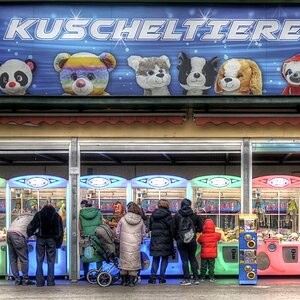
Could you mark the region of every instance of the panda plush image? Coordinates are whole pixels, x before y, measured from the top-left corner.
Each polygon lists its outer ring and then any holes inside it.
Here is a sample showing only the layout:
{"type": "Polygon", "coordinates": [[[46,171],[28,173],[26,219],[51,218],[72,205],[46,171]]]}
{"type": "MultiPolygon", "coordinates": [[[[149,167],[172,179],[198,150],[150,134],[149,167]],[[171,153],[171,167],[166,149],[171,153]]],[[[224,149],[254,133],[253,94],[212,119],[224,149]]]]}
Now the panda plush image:
{"type": "Polygon", "coordinates": [[[179,71],[179,84],[184,88],[183,95],[207,95],[209,90],[212,86],[214,82],[214,79],[217,74],[217,69],[218,63],[220,59],[218,57],[214,57],[209,61],[202,57],[195,57],[189,58],[183,51],[179,55],[177,68],[179,71]]]}
{"type": "Polygon", "coordinates": [[[72,55],[68,53],[59,53],[54,60],[54,67],[57,72],[60,73],[60,81],[66,95],[91,96],[104,96],[109,95],[105,90],[109,81],[109,73],[116,67],[116,61],[114,56],[109,53],[103,53],[98,56],[92,53],[84,52],[80,52],[72,55]]]}
{"type": "Polygon", "coordinates": [[[285,79],[288,85],[285,88],[282,93],[282,95],[300,95],[300,54],[298,54],[286,60],[283,64],[281,70],[282,77],[285,79]]]}
{"type": "Polygon", "coordinates": [[[30,86],[32,82],[33,72],[36,68],[36,64],[32,60],[28,60],[24,61],[16,59],[11,59],[0,65],[0,88],[3,93],[9,95],[25,95],[27,90],[30,86]]]}

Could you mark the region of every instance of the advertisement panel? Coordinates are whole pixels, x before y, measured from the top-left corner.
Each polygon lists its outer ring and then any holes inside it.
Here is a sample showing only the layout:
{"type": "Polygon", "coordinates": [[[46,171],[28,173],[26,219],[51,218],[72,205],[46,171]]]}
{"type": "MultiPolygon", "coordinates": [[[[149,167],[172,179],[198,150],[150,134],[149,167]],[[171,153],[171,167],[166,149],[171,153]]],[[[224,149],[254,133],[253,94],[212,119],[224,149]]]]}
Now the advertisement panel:
{"type": "Polygon", "coordinates": [[[190,4],[184,5],[110,4],[4,4],[0,5],[0,91],[1,95],[74,96],[224,96],[296,95],[300,94],[300,52],[299,47],[300,31],[300,11],[298,6],[256,5],[206,5],[190,4]]]}

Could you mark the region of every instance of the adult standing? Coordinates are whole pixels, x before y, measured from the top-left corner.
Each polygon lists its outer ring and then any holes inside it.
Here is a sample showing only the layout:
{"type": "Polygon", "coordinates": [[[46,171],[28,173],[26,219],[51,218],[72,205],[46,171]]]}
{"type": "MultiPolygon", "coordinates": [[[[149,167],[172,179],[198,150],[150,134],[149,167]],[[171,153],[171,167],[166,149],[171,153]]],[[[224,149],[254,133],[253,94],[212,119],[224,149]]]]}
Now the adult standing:
{"type": "Polygon", "coordinates": [[[140,246],[143,240],[146,235],[145,226],[141,216],[142,214],[140,207],[135,203],[132,202],[127,205],[127,212],[124,217],[122,217],[118,224],[116,231],[118,239],[120,240],[120,261],[119,265],[121,276],[121,285],[126,286],[129,280],[129,286],[132,287],[135,285],[135,280],[139,270],[141,269],[141,257],[140,246]]]}
{"type": "Polygon", "coordinates": [[[28,272],[28,252],[27,237],[28,239],[27,232],[26,233],[28,224],[32,221],[34,215],[29,212],[26,212],[17,217],[11,224],[7,232],[7,241],[9,253],[9,260],[12,273],[15,279],[15,285],[31,285],[35,283],[29,279],[28,272]],[[18,265],[18,259],[20,262],[23,279],[20,277],[18,265]]]}
{"type": "Polygon", "coordinates": [[[61,247],[63,239],[63,226],[61,217],[59,216],[54,207],[50,204],[46,204],[42,209],[35,214],[33,220],[29,224],[27,228],[27,233],[29,237],[35,234],[37,238],[36,245],[36,258],[37,262],[36,279],[36,286],[40,287],[45,285],[45,280],[43,272],[43,262],[46,253],[48,269],[47,278],[47,286],[55,286],[54,267],[56,256],[56,249],[61,247]]]}
{"type": "Polygon", "coordinates": [[[160,262],[161,260],[159,283],[166,283],[166,279],[165,274],[168,264],[168,257],[172,255],[174,250],[173,241],[173,221],[169,207],[169,201],[162,199],[158,203],[158,207],[152,214],[150,218],[149,227],[149,231],[151,232],[150,251],[150,255],[153,256],[151,271],[151,276],[148,283],[155,284],[156,282],[156,274],[158,270],[160,262]]]}
{"type": "Polygon", "coordinates": [[[182,200],[180,210],[176,214],[174,218],[174,222],[175,238],[177,241],[177,246],[181,257],[182,263],[183,275],[183,279],[180,283],[180,285],[191,285],[192,283],[197,285],[199,284],[198,275],[198,263],[196,257],[197,244],[196,239],[196,233],[201,232],[202,230],[202,221],[200,217],[195,213],[193,211],[191,207],[191,201],[186,198],[182,200]],[[182,234],[183,230],[183,226],[189,224],[187,223],[191,222],[191,227],[193,234],[188,242],[183,238],[182,234]],[[189,262],[191,267],[193,275],[193,282],[190,281],[189,266],[189,262]]]}
{"type": "MultiPolygon", "coordinates": [[[[87,240],[89,244],[89,238],[91,238],[91,243],[94,244],[95,249],[99,248],[100,241],[95,235],[95,229],[102,224],[102,215],[100,211],[92,206],[92,204],[85,200],[82,200],[81,203],[82,208],[79,213],[79,225],[80,235],[83,241],[87,240]]],[[[84,275],[83,279],[87,280],[87,274],[89,270],[89,264],[92,262],[97,262],[97,267],[100,268],[103,258],[95,251],[93,256],[89,258],[85,257],[82,252],[81,258],[82,264],[83,262],[84,275]]]]}

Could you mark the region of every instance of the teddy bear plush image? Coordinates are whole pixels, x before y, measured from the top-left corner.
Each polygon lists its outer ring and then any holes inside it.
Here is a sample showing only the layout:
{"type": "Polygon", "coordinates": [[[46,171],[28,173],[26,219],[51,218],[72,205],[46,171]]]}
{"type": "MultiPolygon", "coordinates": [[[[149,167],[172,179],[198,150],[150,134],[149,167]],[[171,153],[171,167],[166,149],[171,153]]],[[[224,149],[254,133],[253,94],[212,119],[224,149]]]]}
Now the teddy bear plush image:
{"type": "Polygon", "coordinates": [[[144,96],[159,96],[170,95],[168,87],[171,81],[170,68],[170,62],[168,56],[163,55],[159,57],[148,57],[132,56],[128,57],[127,61],[129,66],[135,70],[136,74],[136,80],[138,85],[144,89],[144,96]]]}
{"type": "Polygon", "coordinates": [[[36,68],[36,64],[32,60],[28,60],[24,61],[17,59],[11,59],[0,65],[0,88],[3,93],[9,95],[25,95],[32,82],[33,73],[36,68]]]}
{"type": "Polygon", "coordinates": [[[195,57],[189,58],[183,51],[179,55],[177,68],[179,71],[179,82],[184,90],[183,95],[207,95],[209,90],[214,83],[214,79],[217,74],[217,69],[218,63],[220,59],[218,57],[214,57],[209,61],[202,57],[195,57]]]}
{"type": "Polygon", "coordinates": [[[300,54],[298,54],[286,60],[283,64],[281,70],[282,77],[284,78],[287,83],[287,85],[284,89],[282,93],[282,95],[300,95],[300,54]]]}
{"type": "Polygon", "coordinates": [[[68,95],[89,96],[104,96],[109,95],[105,90],[109,81],[109,74],[116,66],[116,59],[111,53],[103,53],[98,56],[94,54],[86,52],[80,52],[72,55],[68,53],[59,53],[54,60],[54,67],[57,72],[60,73],[60,81],[65,93],[68,95]]]}
{"type": "Polygon", "coordinates": [[[260,69],[258,65],[253,60],[240,58],[234,58],[228,60],[223,63],[219,70],[215,83],[215,92],[219,94],[226,95],[262,95],[262,74],[260,69]]]}

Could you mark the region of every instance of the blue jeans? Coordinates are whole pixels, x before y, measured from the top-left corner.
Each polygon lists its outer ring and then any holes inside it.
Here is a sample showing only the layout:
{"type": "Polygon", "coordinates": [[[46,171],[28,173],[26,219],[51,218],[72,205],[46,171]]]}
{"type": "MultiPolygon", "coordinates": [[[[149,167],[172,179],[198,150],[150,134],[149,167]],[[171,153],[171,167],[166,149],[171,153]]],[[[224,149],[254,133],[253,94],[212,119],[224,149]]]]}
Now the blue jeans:
{"type": "Polygon", "coordinates": [[[36,257],[37,263],[36,278],[37,284],[43,285],[45,282],[43,271],[43,264],[44,258],[46,253],[48,269],[47,280],[47,284],[49,285],[54,284],[55,280],[54,273],[54,268],[56,256],[56,243],[54,238],[39,238],[41,237],[37,238],[36,247],[36,257]]]}
{"type": "Polygon", "coordinates": [[[155,277],[158,269],[159,268],[160,260],[161,260],[160,272],[160,276],[161,278],[165,278],[165,274],[168,264],[168,256],[154,256],[152,261],[151,276],[151,277],[155,277]]]}

